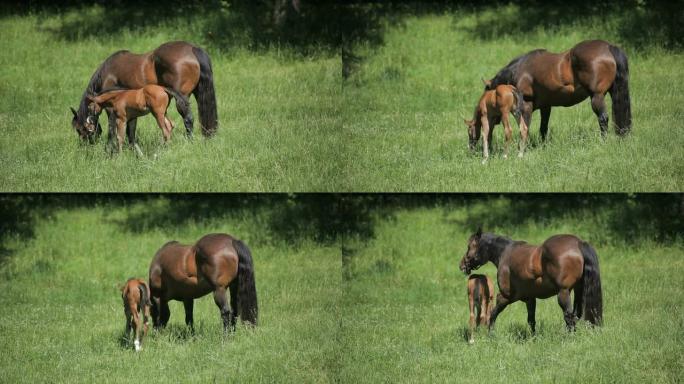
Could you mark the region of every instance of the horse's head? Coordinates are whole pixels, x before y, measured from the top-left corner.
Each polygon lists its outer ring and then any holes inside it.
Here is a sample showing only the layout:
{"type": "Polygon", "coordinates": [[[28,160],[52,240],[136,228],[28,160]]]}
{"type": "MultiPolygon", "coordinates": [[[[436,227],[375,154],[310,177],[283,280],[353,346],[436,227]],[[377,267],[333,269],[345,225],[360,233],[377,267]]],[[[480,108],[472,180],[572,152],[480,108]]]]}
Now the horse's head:
{"type": "Polygon", "coordinates": [[[475,234],[470,237],[468,241],[468,246],[467,250],[460,263],[460,270],[467,275],[469,275],[471,271],[476,269],[485,264],[487,261],[479,252],[480,245],[480,241],[482,234],[482,230],[480,226],[475,234]]]}
{"type": "Polygon", "coordinates": [[[72,122],[72,126],[76,131],[82,141],[86,141],[92,144],[102,131],[102,129],[98,121],[98,115],[92,115],[89,113],[84,119],[83,116],[79,116],[78,112],[73,108],[71,110],[73,115],[72,122]]]}
{"type": "Polygon", "coordinates": [[[470,150],[474,150],[476,145],[480,138],[480,128],[474,119],[469,120],[467,119],[463,119],[467,127],[469,140],[469,146],[468,146],[470,150]]]}

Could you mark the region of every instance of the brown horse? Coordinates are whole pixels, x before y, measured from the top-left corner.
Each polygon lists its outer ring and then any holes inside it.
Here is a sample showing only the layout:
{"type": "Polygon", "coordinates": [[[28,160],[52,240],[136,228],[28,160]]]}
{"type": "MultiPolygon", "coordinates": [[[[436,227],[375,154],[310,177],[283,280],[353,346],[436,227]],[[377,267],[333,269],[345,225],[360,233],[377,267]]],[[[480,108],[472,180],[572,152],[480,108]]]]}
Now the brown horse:
{"type": "Polygon", "coordinates": [[[631,111],[629,91],[629,73],[627,56],[621,49],[607,42],[599,40],[582,41],[569,50],[558,54],[539,49],[527,53],[514,59],[496,75],[485,89],[493,89],[500,84],[512,84],[522,92],[525,100],[523,114],[525,122],[529,128],[532,112],[538,108],[541,112],[541,124],[540,128],[542,140],[546,138],[551,107],[556,106],[572,106],[590,97],[592,109],[597,116],[601,133],[605,136],[609,120],[604,99],[606,93],[610,93],[613,107],[613,118],[616,124],[616,133],[622,137],[631,130],[631,111]]]}
{"type": "MultiPolygon", "coordinates": [[[[469,120],[463,119],[468,128],[469,142],[469,147],[472,151],[479,140],[482,130],[484,159],[483,164],[487,161],[492,141],[492,134],[494,126],[500,122],[503,122],[506,140],[505,145],[504,158],[508,158],[508,152],[510,143],[512,136],[512,131],[509,119],[509,113],[512,113],[517,120],[520,128],[521,138],[518,156],[522,158],[528,134],[527,126],[521,116],[523,105],[523,96],[513,85],[501,84],[491,90],[485,90],[480,99],[474,113],[473,119],[469,120]]],[[[484,81],[486,86],[489,82],[484,81]]]]}
{"type": "MultiPolygon", "coordinates": [[[[122,149],[126,124],[130,121],[151,112],[156,120],[158,125],[162,132],[165,142],[170,140],[174,124],[166,117],[166,112],[170,103],[171,98],[175,98],[178,110],[186,111],[190,108],[187,99],[183,96],[170,89],[156,85],[149,84],[137,90],[114,90],[106,91],[98,95],[86,96],[90,102],[88,106],[88,116],[85,123],[87,129],[95,129],[94,123],[97,115],[101,113],[102,109],[106,108],[110,117],[110,137],[114,137],[111,132],[115,130],[117,139],[117,151],[122,149]]],[[[135,142],[134,147],[138,154],[143,154],[135,142]]]]}
{"type": "Polygon", "coordinates": [[[490,331],[494,326],[497,316],[510,304],[517,301],[526,301],[528,313],[528,324],[535,333],[535,311],[537,298],[545,299],[557,294],[559,304],[564,314],[566,325],[569,330],[574,330],[576,318],[581,318],[583,311],[586,320],[595,325],[600,325],[602,321],[602,294],[598,260],[595,250],[586,242],[573,235],[554,235],[537,246],[489,233],[483,233],[479,230],[469,238],[467,251],[460,263],[460,269],[466,274],[490,261],[497,266],[497,276],[499,291],[495,307],[490,316],[489,325],[490,331]],[[574,309],[571,304],[570,291],[574,291],[574,309]]]}
{"type": "Polygon", "coordinates": [[[170,312],[168,303],[171,299],[184,302],[186,324],[193,328],[193,300],[212,292],[216,304],[219,308],[225,331],[229,327],[234,330],[237,316],[250,325],[257,325],[258,309],[252,257],[250,251],[243,242],[226,234],[210,234],[203,237],[193,245],[183,245],[175,241],[168,242],[158,250],[150,265],[149,279],[152,296],[152,316],[156,328],[163,327],[168,323],[170,312]],[[226,299],[226,290],[230,290],[230,307],[226,299]]]}
{"type": "Polygon", "coordinates": [[[494,288],[492,280],[488,276],[479,274],[473,274],[468,277],[467,289],[469,304],[469,310],[470,314],[469,321],[470,332],[469,343],[474,343],[474,334],[476,327],[481,324],[488,325],[490,316],[494,301],[494,288]]]}
{"type": "MultiPolygon", "coordinates": [[[[93,74],[81,99],[78,111],[71,108],[73,114],[72,125],[82,140],[92,143],[101,134],[101,128],[95,119],[93,130],[86,127],[88,95],[97,94],[107,89],[117,88],[138,89],[148,84],[156,84],[169,88],[186,97],[193,93],[198,104],[202,133],[208,137],[215,133],[218,123],[212,67],[210,59],[204,50],[182,40],[163,44],[151,52],[136,54],[124,50],[116,52],[107,58],[93,74]]],[[[188,137],[192,137],[193,119],[190,108],[184,111],[177,111],[182,115],[188,137]]],[[[135,144],[136,119],[132,119],[127,126],[127,135],[131,147],[135,144]]]]}
{"type": "Polygon", "coordinates": [[[150,291],[148,285],[144,280],[135,278],[129,278],[125,285],[121,287],[122,296],[126,320],[125,337],[128,338],[134,325],[135,327],[135,338],[134,343],[136,352],[142,349],[142,341],[148,330],[148,320],[150,316],[150,291]],[[143,319],[139,318],[142,314],[143,319]]]}

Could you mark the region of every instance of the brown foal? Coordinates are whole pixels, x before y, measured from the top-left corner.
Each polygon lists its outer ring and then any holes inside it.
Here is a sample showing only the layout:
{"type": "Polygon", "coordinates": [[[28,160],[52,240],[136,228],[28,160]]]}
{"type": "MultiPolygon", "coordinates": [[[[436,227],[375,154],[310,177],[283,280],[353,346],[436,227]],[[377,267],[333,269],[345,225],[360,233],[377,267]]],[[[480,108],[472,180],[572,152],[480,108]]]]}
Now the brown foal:
{"type": "Polygon", "coordinates": [[[470,314],[469,321],[470,332],[469,343],[474,343],[474,333],[476,328],[481,324],[488,326],[489,322],[489,318],[494,302],[494,286],[492,281],[488,276],[479,274],[471,274],[468,279],[467,288],[470,314]]]}
{"type": "MultiPolygon", "coordinates": [[[[523,99],[522,95],[514,86],[502,84],[491,90],[485,90],[478,103],[472,120],[463,119],[468,128],[469,142],[469,147],[472,151],[479,140],[482,131],[483,143],[484,164],[488,159],[492,141],[492,134],[494,126],[500,122],[503,123],[505,135],[505,145],[504,158],[508,157],[509,146],[512,136],[512,131],[509,119],[509,113],[512,113],[517,120],[520,128],[521,140],[519,148],[519,157],[522,157],[527,139],[528,135],[528,129],[526,124],[522,117],[523,99]]],[[[486,86],[489,82],[484,81],[486,86]]]]}
{"type": "Polygon", "coordinates": [[[136,352],[142,349],[142,340],[147,333],[148,329],[148,320],[150,317],[150,291],[148,285],[144,280],[131,277],[121,289],[126,319],[126,326],[125,335],[127,338],[135,325],[135,338],[134,343],[136,352]],[[143,319],[139,318],[142,313],[143,319]]]}
{"type": "MultiPolygon", "coordinates": [[[[107,109],[110,119],[110,142],[115,128],[117,141],[117,151],[121,150],[126,132],[126,124],[130,121],[150,113],[154,116],[166,142],[170,140],[172,131],[174,127],[172,122],[167,118],[166,114],[171,98],[175,98],[178,110],[186,110],[189,106],[187,99],[171,89],[152,84],[134,90],[120,89],[106,91],[98,95],[88,95],[87,97],[90,102],[88,106],[88,116],[85,123],[86,127],[95,124],[97,116],[101,113],[102,109],[107,109]]],[[[136,152],[141,151],[135,146],[136,152]]]]}

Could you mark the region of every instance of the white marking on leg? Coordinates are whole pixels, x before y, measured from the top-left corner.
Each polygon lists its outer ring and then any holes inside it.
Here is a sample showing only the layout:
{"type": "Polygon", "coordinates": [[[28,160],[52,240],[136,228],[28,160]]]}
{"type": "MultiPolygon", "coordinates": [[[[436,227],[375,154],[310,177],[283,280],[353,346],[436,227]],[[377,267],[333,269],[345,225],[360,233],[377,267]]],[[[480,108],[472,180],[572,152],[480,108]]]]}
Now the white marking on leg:
{"type": "Polygon", "coordinates": [[[137,338],[134,342],[135,348],[136,351],[140,351],[141,349],[141,344],[139,340],[137,338]]]}

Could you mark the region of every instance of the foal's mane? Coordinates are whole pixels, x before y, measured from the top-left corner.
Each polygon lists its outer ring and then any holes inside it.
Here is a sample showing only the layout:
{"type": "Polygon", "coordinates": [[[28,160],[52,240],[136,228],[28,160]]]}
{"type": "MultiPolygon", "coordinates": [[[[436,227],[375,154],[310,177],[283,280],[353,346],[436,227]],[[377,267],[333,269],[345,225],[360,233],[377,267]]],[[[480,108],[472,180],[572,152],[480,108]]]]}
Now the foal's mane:
{"type": "Polygon", "coordinates": [[[491,81],[491,85],[484,89],[493,89],[497,86],[501,84],[505,84],[516,85],[515,83],[517,82],[519,72],[519,68],[521,64],[527,57],[548,51],[544,49],[537,49],[519,56],[510,61],[507,65],[498,72],[491,81]]]}
{"type": "Polygon", "coordinates": [[[77,118],[80,123],[84,125],[86,117],[88,114],[88,103],[87,95],[97,94],[102,91],[101,89],[103,82],[103,74],[109,66],[112,59],[120,54],[130,52],[126,50],[120,50],[109,56],[98,68],[93,74],[82,96],[77,113],[77,118]]]}

